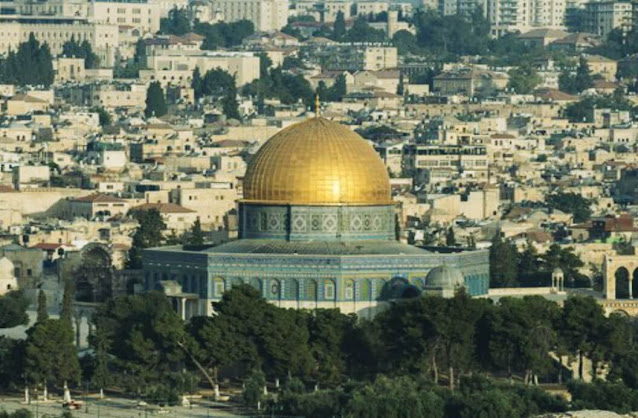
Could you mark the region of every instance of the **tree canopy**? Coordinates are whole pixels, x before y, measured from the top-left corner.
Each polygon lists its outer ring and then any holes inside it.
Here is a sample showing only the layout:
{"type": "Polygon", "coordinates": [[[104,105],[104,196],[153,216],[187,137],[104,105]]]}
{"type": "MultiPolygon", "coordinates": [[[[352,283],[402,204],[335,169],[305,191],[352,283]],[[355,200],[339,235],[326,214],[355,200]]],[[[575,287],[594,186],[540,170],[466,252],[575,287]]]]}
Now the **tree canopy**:
{"type": "Polygon", "coordinates": [[[160,20],[160,33],[165,34],[170,34],[180,36],[189,33],[191,29],[190,21],[188,17],[188,11],[184,8],[178,8],[175,6],[169,12],[167,17],[160,20]]]}
{"type": "Polygon", "coordinates": [[[0,59],[0,78],[3,83],[21,85],[43,85],[47,87],[53,83],[54,75],[51,53],[48,44],[39,42],[31,32],[28,41],[20,44],[17,51],[10,50],[6,58],[0,59]]]}
{"type": "Polygon", "coordinates": [[[9,292],[2,296],[0,296],[0,328],[11,328],[20,325],[26,325],[28,322],[28,317],[26,311],[29,305],[29,302],[22,291],[18,290],[14,290],[9,292]]]}
{"type": "Polygon", "coordinates": [[[85,60],[85,68],[91,69],[99,67],[99,58],[93,51],[90,43],[86,39],[81,42],[76,41],[75,37],[72,35],[70,40],[65,42],[62,48],[62,55],[66,57],[81,58],[85,60]]]}
{"type": "Polygon", "coordinates": [[[156,81],[150,83],[147,92],[145,113],[146,117],[161,117],[167,113],[167,106],[163,88],[162,88],[160,82],[156,81]]]}

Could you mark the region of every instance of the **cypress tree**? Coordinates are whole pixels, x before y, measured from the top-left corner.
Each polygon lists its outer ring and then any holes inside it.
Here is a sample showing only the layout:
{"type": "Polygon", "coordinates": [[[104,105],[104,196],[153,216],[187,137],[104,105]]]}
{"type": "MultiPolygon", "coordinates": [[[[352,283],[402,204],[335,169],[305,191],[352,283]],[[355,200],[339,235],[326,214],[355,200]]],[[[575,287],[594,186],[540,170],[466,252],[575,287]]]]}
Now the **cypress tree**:
{"type": "Polygon", "coordinates": [[[37,318],[36,321],[38,323],[48,320],[48,314],[46,296],[45,292],[41,289],[38,294],[37,318]]]}
{"type": "Polygon", "coordinates": [[[64,279],[64,290],[61,310],[60,315],[60,319],[71,327],[72,325],[72,305],[74,294],[74,287],[71,279],[64,279]]]}
{"type": "Polygon", "coordinates": [[[193,74],[191,85],[192,89],[193,87],[195,99],[199,99],[202,95],[202,78],[201,73],[198,66],[194,69],[193,74]]]}
{"type": "Polygon", "coordinates": [[[199,218],[197,218],[192,227],[190,232],[189,243],[192,245],[203,245],[204,241],[204,237],[199,218]]]}
{"type": "Polygon", "coordinates": [[[159,82],[155,80],[155,82],[150,83],[147,93],[145,114],[148,118],[152,116],[159,117],[165,115],[167,112],[167,106],[163,90],[159,82]]]}

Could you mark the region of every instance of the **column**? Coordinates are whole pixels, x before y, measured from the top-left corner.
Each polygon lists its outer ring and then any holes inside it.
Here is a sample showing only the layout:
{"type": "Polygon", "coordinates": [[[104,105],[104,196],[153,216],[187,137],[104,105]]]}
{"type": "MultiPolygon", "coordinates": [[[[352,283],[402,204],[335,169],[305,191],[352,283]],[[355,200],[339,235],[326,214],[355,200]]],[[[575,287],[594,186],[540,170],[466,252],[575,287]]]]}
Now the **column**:
{"type": "Polygon", "coordinates": [[[633,278],[630,277],[628,281],[628,289],[629,299],[633,299],[633,295],[632,288],[633,278]]]}
{"type": "Polygon", "coordinates": [[[182,320],[185,320],[185,306],[186,298],[180,298],[180,313],[182,320]]]}

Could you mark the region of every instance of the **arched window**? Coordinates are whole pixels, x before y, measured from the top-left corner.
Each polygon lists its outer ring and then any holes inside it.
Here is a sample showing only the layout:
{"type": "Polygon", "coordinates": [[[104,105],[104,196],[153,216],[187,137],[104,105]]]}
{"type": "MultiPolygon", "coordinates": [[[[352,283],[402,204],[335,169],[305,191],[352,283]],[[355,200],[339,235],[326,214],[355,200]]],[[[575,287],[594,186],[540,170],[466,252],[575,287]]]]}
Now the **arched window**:
{"type": "Polygon", "coordinates": [[[213,280],[214,284],[214,292],[213,296],[217,298],[221,298],[225,290],[225,284],[223,279],[218,277],[213,280]]]}
{"type": "Polygon", "coordinates": [[[324,283],[324,299],[327,300],[335,300],[336,294],[336,289],[335,282],[331,280],[325,280],[324,283]]]}
{"type": "Polygon", "coordinates": [[[346,300],[354,300],[355,289],[354,282],[353,280],[348,280],[345,285],[345,292],[344,296],[346,300]]]}

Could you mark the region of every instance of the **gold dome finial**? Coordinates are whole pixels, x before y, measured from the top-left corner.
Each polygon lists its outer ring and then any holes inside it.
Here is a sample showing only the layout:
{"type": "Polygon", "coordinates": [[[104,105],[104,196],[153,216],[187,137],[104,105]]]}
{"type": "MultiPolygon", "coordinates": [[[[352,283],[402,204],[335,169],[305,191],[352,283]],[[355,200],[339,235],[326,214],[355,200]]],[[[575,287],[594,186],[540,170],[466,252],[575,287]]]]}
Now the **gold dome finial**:
{"type": "Polygon", "coordinates": [[[315,113],[316,117],[319,117],[320,115],[320,98],[318,93],[316,93],[315,100],[315,113]]]}

